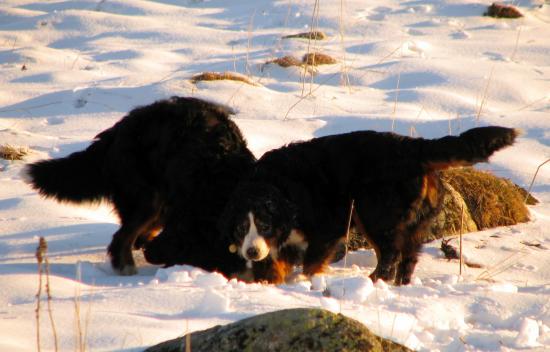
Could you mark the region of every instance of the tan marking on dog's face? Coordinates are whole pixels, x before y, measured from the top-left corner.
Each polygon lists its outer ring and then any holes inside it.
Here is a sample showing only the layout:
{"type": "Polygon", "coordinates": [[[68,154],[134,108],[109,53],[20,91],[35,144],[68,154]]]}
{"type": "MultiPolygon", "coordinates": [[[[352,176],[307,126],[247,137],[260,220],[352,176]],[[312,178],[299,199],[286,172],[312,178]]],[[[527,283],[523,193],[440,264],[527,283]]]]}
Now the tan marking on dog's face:
{"type": "Polygon", "coordinates": [[[259,234],[254,221],[254,217],[251,212],[248,214],[250,225],[248,232],[243,239],[243,243],[241,249],[241,254],[245,259],[255,261],[259,261],[265,259],[269,255],[270,251],[270,247],[267,242],[265,238],[259,234]],[[250,256],[249,250],[255,249],[257,256],[250,256]]]}

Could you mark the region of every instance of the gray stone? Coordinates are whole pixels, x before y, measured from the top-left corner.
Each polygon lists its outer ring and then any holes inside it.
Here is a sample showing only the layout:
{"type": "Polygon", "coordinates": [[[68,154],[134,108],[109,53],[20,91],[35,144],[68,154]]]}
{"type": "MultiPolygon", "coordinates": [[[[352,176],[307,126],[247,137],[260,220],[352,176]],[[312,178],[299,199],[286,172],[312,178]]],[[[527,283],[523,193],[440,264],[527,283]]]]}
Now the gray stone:
{"type": "Polygon", "coordinates": [[[256,316],[222,326],[218,326],[205,330],[164,342],[147,349],[146,352],[179,352],[183,351],[204,352],[238,352],[255,351],[312,352],[355,351],[359,352],[380,351],[390,351],[395,352],[412,350],[389,340],[384,339],[375,335],[359,322],[350,318],[321,309],[298,308],[277,311],[256,316]],[[190,340],[190,349],[185,345],[190,340]]]}

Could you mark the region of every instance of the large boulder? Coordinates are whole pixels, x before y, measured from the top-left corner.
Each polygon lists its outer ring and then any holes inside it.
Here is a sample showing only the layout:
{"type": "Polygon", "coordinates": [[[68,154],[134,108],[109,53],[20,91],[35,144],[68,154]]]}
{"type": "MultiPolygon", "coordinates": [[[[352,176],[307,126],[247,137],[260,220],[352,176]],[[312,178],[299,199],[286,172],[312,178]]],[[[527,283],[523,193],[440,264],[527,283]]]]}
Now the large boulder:
{"type": "Polygon", "coordinates": [[[271,351],[292,352],[329,352],[336,351],[349,352],[390,351],[395,352],[411,350],[403,346],[375,335],[359,322],[350,318],[321,309],[298,308],[277,311],[259,315],[226,325],[215,327],[161,343],[147,349],[146,352],[179,352],[183,351],[204,352],[216,351],[221,352],[271,351]],[[190,346],[186,346],[186,341],[190,341],[190,346]]]}
{"type": "Polygon", "coordinates": [[[424,241],[429,242],[435,239],[451,235],[459,234],[462,228],[462,233],[465,233],[478,231],[478,227],[471,214],[469,208],[461,194],[454,188],[442,176],[442,184],[444,192],[442,208],[441,209],[423,235],[424,241]]]}
{"type": "Polygon", "coordinates": [[[527,192],[509,180],[494,175],[488,172],[476,170],[472,168],[464,168],[462,169],[453,169],[443,172],[441,176],[442,181],[450,186],[460,193],[466,204],[473,220],[476,224],[479,230],[483,230],[500,226],[507,226],[529,221],[529,211],[525,204],[536,204],[537,200],[530,195],[527,197],[527,192]]]}

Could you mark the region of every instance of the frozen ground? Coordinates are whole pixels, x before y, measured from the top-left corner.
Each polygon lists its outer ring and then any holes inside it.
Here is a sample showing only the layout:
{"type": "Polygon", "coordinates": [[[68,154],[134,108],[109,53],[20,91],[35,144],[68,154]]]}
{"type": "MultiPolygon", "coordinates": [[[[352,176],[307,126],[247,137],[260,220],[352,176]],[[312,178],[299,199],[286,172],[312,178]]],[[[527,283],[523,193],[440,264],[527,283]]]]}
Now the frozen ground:
{"type": "MultiPolygon", "coordinates": [[[[129,0],[3,0],[0,5],[0,143],[31,148],[27,161],[63,156],[86,146],[94,135],[113,124],[131,108],[173,95],[194,95],[230,105],[238,111],[236,119],[256,155],[294,140],[360,129],[389,130],[426,137],[453,135],[473,126],[495,124],[524,129],[518,144],[495,155],[484,167],[527,187],[538,165],[550,157],[550,4],[546,1],[514,1],[526,16],[517,20],[498,20],[481,16],[489,2],[462,0],[361,1],[320,1],[317,20],[312,21],[315,1],[129,0]],[[268,60],[291,53],[300,58],[309,48],[333,55],[340,63],[318,68],[315,78],[302,80],[300,70],[262,65],[268,60]],[[257,87],[234,82],[189,83],[191,75],[204,71],[238,71],[258,82],[257,87]],[[311,44],[304,40],[281,40],[282,36],[310,29],[312,24],[329,35],[327,40],[311,44]]],[[[289,307],[324,307],[357,319],[376,332],[415,349],[427,351],[469,351],[550,350],[550,163],[541,168],[533,189],[541,204],[531,207],[532,219],[530,223],[465,235],[465,254],[484,267],[480,269],[467,268],[459,279],[457,263],[442,259],[438,241],[425,246],[411,286],[395,288],[367,278],[376,261],[371,251],[351,252],[345,265],[339,262],[323,277],[293,285],[247,285],[189,267],[162,269],[143,264],[137,277],[116,277],[105,262],[105,248],[118,225],[108,206],[74,207],[39,198],[19,177],[23,162],[0,161],[0,351],[35,351],[35,314],[38,279],[34,253],[40,235],[48,239],[51,276],[52,311],[60,350],[136,350],[185,333],[261,313],[289,307]],[[330,299],[321,294],[326,286],[333,293],[330,299]]],[[[41,349],[55,349],[45,300],[41,301],[41,349]]]]}

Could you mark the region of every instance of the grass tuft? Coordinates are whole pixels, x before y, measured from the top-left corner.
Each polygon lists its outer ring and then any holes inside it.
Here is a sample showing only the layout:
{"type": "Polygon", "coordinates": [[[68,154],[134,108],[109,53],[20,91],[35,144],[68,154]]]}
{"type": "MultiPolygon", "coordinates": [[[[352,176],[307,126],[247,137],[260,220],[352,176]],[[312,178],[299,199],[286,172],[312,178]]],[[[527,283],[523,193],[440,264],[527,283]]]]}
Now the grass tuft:
{"type": "Polygon", "coordinates": [[[293,66],[298,66],[296,67],[302,66],[303,63],[297,58],[293,56],[289,55],[282,57],[271,60],[266,62],[265,64],[276,64],[284,68],[292,67],[293,66]]]}
{"type": "Polygon", "coordinates": [[[191,82],[195,84],[200,81],[208,81],[225,80],[229,80],[242,82],[254,86],[258,86],[258,84],[253,81],[249,78],[243,75],[236,73],[227,71],[225,72],[205,72],[195,75],[191,78],[191,82]]]}
{"type": "Polygon", "coordinates": [[[284,36],[281,38],[286,39],[291,39],[296,38],[300,39],[317,40],[324,40],[328,38],[326,34],[321,31],[311,31],[309,32],[305,32],[284,36]]]}
{"type": "Polygon", "coordinates": [[[304,64],[312,66],[325,65],[332,64],[336,64],[337,60],[328,55],[321,53],[318,52],[314,53],[308,53],[303,56],[302,61],[304,64]]]}
{"type": "Polygon", "coordinates": [[[472,168],[466,168],[462,169],[454,169],[448,170],[442,173],[442,178],[448,182],[451,186],[461,194],[472,216],[472,218],[480,230],[501,226],[506,226],[529,221],[529,212],[524,203],[525,194],[517,190],[519,187],[509,180],[497,177],[487,172],[479,171],[472,168]]]}
{"type": "Polygon", "coordinates": [[[0,145],[0,158],[12,161],[17,160],[23,160],[25,156],[29,154],[29,149],[26,147],[15,147],[8,144],[3,144],[5,145],[0,145]]]}
{"type": "Polygon", "coordinates": [[[489,6],[487,12],[483,15],[498,18],[511,18],[511,19],[524,17],[523,15],[515,6],[498,3],[494,3],[489,6]]]}

